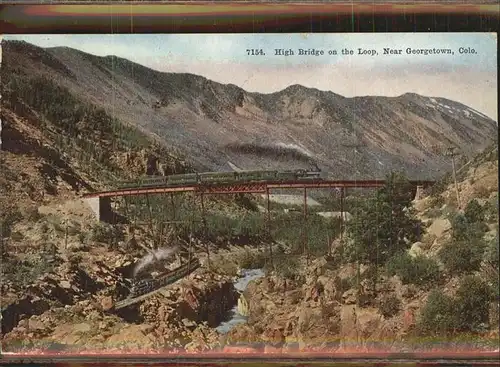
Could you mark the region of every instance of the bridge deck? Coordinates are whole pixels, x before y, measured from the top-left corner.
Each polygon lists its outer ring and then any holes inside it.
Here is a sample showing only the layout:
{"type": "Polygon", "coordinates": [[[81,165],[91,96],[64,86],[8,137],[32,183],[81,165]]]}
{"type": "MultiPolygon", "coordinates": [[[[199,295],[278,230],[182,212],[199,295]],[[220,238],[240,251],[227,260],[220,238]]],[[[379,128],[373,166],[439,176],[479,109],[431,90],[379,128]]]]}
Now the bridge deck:
{"type": "MultiPolygon", "coordinates": [[[[375,188],[383,186],[386,180],[320,180],[316,181],[298,181],[264,182],[255,182],[212,185],[165,186],[161,187],[140,187],[120,189],[84,194],[83,198],[127,196],[146,194],[175,193],[176,192],[194,192],[206,194],[256,193],[264,193],[270,189],[286,188],[290,189],[297,188],[375,188]]],[[[421,180],[423,181],[409,181],[413,186],[422,185],[427,186],[433,184],[434,181],[421,180]]]]}

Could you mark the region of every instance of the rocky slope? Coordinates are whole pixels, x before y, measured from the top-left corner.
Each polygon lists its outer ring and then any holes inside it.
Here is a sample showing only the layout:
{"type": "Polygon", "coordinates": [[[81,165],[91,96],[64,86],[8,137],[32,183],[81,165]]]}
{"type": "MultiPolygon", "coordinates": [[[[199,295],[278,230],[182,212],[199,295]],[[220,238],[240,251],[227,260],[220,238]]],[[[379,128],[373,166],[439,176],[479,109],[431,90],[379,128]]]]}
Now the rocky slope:
{"type": "MultiPolygon", "coordinates": [[[[318,258],[307,266],[304,260],[291,266],[296,270],[287,276],[269,275],[250,284],[240,302],[241,312],[249,315],[248,324],[236,326],[227,337],[228,341],[242,341],[253,345],[264,342],[271,351],[318,350],[329,348],[333,351],[354,347],[372,347],[397,351],[425,349],[430,347],[421,342],[421,335],[415,332],[433,288],[438,288],[451,297],[461,292],[459,284],[468,273],[489,281],[493,289],[498,288],[498,265],[492,265],[486,260],[482,260],[481,267],[471,272],[464,271],[459,274],[446,270],[428,287],[406,281],[397,275],[389,276],[382,269],[376,294],[369,280],[370,267],[361,266],[361,287],[358,299],[356,288],[356,265],[345,264],[338,267],[330,263],[328,258],[318,258]]],[[[483,241],[496,247],[496,255],[498,263],[498,147],[493,147],[471,161],[460,173],[458,185],[463,209],[475,199],[483,209],[485,214],[483,241]]],[[[440,251],[445,246],[452,248],[460,244],[452,240],[453,215],[458,211],[454,184],[444,180],[441,191],[428,195],[415,202],[418,217],[425,223],[426,230],[421,241],[412,245],[408,252],[413,258],[422,256],[437,262],[443,271],[443,265],[440,251]]],[[[498,348],[498,296],[487,305],[489,320],[482,321],[489,326],[456,339],[426,333],[425,337],[433,343],[439,342],[447,348],[485,348],[491,350],[498,348]]],[[[470,242],[466,247],[481,246],[479,242],[470,242]]],[[[454,256],[470,256],[456,252],[454,256]]]]}
{"type": "MultiPolygon", "coordinates": [[[[0,247],[2,259],[1,309],[2,327],[2,350],[32,352],[43,349],[74,351],[81,350],[92,351],[97,349],[160,350],[181,346],[191,350],[205,349],[210,345],[218,345],[219,337],[212,328],[236,302],[231,276],[219,275],[202,268],[186,279],[127,313],[115,314],[109,312],[113,302],[124,296],[131,267],[144,256],[157,239],[147,229],[137,228],[131,237],[128,227],[122,225],[106,226],[97,223],[89,207],[78,196],[83,192],[95,189],[105,189],[109,179],[132,177],[157,172],[161,166],[169,173],[187,171],[191,167],[169,150],[157,145],[146,135],[132,128],[127,130],[127,135],[118,135],[103,125],[95,125],[96,117],[110,121],[105,113],[68,100],[70,109],[80,108],[84,116],[77,126],[69,124],[64,115],[54,116],[54,112],[59,110],[57,101],[38,109],[32,108],[19,94],[2,100],[2,149],[0,157],[0,247]]],[[[229,200],[206,200],[207,210],[218,212],[243,210],[229,200]]],[[[49,97],[61,97],[56,92],[49,97]]]]}
{"type": "MultiPolygon", "coordinates": [[[[69,48],[41,49],[25,42],[2,42],[3,52],[2,78],[8,100],[14,94],[33,94],[34,86],[49,83],[74,96],[80,104],[84,102],[103,109],[121,122],[133,126],[137,126],[153,135],[172,152],[174,148],[200,169],[231,170],[234,166],[245,169],[316,167],[333,172],[339,176],[379,177],[392,168],[405,169],[410,176],[435,177],[450,164],[442,155],[443,147],[450,145],[457,146],[464,155],[470,157],[492,142],[497,134],[497,123],[469,107],[449,100],[408,94],[392,98],[374,96],[346,98],[331,92],[326,92],[294,85],[273,94],[250,93],[234,85],[223,85],[192,74],[161,73],[113,56],[97,57],[69,48]]],[[[41,104],[45,96],[39,95],[30,105],[41,104]]]]}

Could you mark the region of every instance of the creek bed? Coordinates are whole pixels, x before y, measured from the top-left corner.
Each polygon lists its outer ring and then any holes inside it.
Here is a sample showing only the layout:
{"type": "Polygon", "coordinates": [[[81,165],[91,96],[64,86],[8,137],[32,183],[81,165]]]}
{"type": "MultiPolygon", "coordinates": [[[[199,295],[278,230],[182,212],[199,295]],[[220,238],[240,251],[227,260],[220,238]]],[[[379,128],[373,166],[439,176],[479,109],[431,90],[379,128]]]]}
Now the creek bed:
{"type": "MultiPolygon", "coordinates": [[[[238,305],[236,304],[229,312],[225,322],[224,320],[216,329],[219,333],[224,334],[228,333],[232,328],[238,324],[245,323],[248,318],[238,313],[238,305]]],[[[234,287],[241,292],[245,291],[250,281],[263,277],[265,275],[263,269],[242,269],[242,276],[234,283],[234,287]]]]}

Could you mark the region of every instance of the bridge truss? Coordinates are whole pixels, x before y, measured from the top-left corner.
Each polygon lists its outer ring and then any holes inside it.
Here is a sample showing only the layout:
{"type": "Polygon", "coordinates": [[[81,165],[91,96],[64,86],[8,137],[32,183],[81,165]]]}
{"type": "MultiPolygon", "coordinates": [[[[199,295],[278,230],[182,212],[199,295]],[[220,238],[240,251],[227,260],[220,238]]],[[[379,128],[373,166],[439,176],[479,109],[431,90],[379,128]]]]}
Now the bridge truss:
{"type": "MultiPolygon", "coordinates": [[[[309,255],[307,226],[308,212],[308,189],[333,189],[332,193],[340,202],[340,238],[342,242],[345,229],[345,200],[347,188],[378,188],[385,185],[385,180],[358,180],[354,181],[342,180],[333,181],[311,181],[303,182],[299,181],[283,182],[251,182],[234,184],[181,186],[173,187],[138,187],[90,193],[82,196],[86,199],[99,200],[101,209],[106,206],[111,214],[111,198],[121,197],[125,200],[126,216],[130,213],[130,198],[136,196],[145,196],[148,211],[145,215],[149,217],[148,224],[152,232],[154,214],[151,209],[151,197],[163,197],[164,206],[170,206],[172,217],[162,223],[159,230],[161,238],[164,226],[182,222],[176,216],[176,204],[174,199],[176,195],[184,193],[191,197],[192,207],[198,207],[198,219],[193,211],[193,217],[189,219],[192,229],[199,222],[205,231],[207,227],[205,201],[206,195],[265,194],[266,205],[265,210],[265,227],[267,234],[271,234],[271,208],[270,194],[272,190],[280,189],[301,189],[303,193],[302,248],[303,254],[309,255]],[[170,195],[170,204],[164,199],[170,195]],[[195,204],[198,200],[199,205],[195,204]]],[[[432,185],[433,181],[409,181],[415,187],[432,185]]],[[[207,242],[205,249],[210,264],[210,253],[207,242]]],[[[269,243],[270,262],[272,262],[272,247],[269,243]]]]}

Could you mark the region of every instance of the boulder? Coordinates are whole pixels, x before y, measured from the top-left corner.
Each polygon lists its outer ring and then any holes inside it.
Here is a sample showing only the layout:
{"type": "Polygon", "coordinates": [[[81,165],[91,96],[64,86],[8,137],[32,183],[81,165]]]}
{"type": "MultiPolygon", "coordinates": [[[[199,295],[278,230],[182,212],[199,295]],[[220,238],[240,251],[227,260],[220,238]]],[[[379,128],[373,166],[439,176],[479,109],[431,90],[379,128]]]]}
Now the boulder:
{"type": "Polygon", "coordinates": [[[408,251],[408,254],[412,257],[414,258],[418,256],[423,254],[423,249],[422,247],[424,246],[422,242],[415,242],[408,251]]]}

